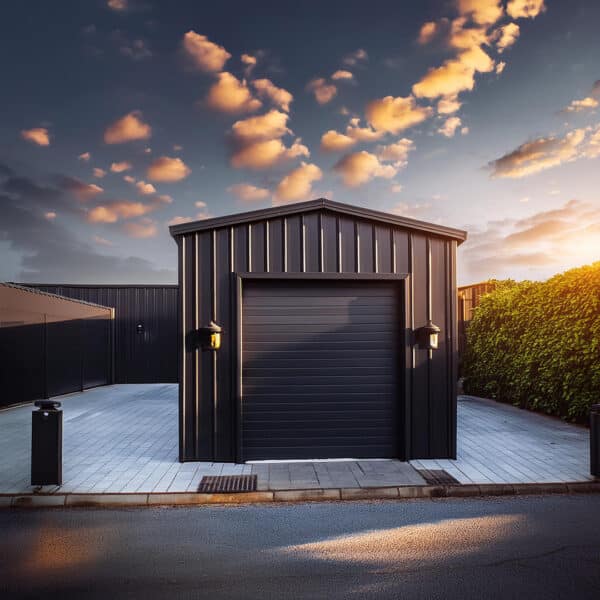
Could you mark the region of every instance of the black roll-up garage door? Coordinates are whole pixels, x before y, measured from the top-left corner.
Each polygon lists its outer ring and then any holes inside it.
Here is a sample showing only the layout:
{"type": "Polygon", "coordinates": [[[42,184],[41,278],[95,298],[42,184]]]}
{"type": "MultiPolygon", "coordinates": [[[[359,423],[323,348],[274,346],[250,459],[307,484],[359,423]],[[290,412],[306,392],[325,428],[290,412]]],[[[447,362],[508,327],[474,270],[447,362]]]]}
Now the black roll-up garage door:
{"type": "Polygon", "coordinates": [[[398,435],[400,319],[400,295],[397,283],[370,281],[262,281],[244,283],[242,318],[242,452],[244,460],[311,458],[378,458],[398,456],[398,435]]]}

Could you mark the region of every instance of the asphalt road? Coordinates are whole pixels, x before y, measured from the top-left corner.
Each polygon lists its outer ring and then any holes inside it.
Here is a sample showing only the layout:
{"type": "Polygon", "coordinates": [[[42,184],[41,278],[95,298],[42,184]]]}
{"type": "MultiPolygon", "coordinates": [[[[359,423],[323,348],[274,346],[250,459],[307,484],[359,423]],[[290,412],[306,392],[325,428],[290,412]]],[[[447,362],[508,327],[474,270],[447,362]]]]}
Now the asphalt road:
{"type": "Polygon", "coordinates": [[[411,501],[280,504],[248,506],[105,510],[52,509],[48,510],[0,511],[0,598],[120,599],[189,598],[335,598],[511,599],[600,599],[600,495],[501,498],[497,499],[450,499],[411,501]]]}

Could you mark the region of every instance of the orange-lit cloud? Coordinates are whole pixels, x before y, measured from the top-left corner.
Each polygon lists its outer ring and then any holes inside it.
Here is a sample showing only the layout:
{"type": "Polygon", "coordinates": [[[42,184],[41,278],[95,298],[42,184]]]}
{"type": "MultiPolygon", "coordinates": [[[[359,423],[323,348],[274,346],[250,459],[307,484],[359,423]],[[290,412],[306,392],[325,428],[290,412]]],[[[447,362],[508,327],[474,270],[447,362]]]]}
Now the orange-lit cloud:
{"type": "Polygon", "coordinates": [[[274,202],[279,203],[290,202],[308,199],[312,193],[312,186],[313,182],[322,179],[322,170],[316,165],[303,162],[300,166],[288,173],[279,183],[276,188],[274,195],[274,202]]]}
{"type": "Polygon", "coordinates": [[[463,16],[470,18],[476,23],[480,25],[491,25],[500,19],[503,14],[503,9],[500,0],[457,0],[457,6],[458,12],[463,16]]]}
{"type": "Polygon", "coordinates": [[[391,165],[385,165],[380,162],[377,156],[366,151],[361,151],[346,155],[335,164],[334,169],[341,177],[345,185],[349,187],[356,187],[365,183],[377,177],[390,179],[397,174],[398,169],[391,165]]]}
{"type": "Polygon", "coordinates": [[[78,156],[78,159],[85,162],[89,162],[91,156],[90,152],[84,152],[78,156]]]}
{"type": "Polygon", "coordinates": [[[344,57],[342,62],[346,65],[350,66],[354,66],[366,62],[368,59],[368,54],[364,49],[360,48],[348,54],[344,57]]]}
{"type": "Polygon", "coordinates": [[[288,114],[273,109],[266,114],[241,120],[234,123],[229,136],[231,148],[231,165],[236,168],[266,169],[284,160],[301,156],[309,156],[308,148],[298,139],[288,148],[281,139],[284,135],[292,133],[287,126],[288,114]]]}
{"type": "Polygon", "coordinates": [[[334,130],[329,130],[322,135],[320,147],[325,152],[333,152],[344,151],[348,149],[356,143],[356,139],[344,134],[338,132],[334,130]]]}
{"type": "Polygon", "coordinates": [[[438,132],[447,137],[453,137],[458,127],[462,125],[460,117],[454,116],[447,119],[439,129],[438,127],[438,132]]]}
{"type": "Polygon", "coordinates": [[[579,156],[581,145],[585,138],[586,129],[576,129],[569,132],[562,137],[552,136],[538,138],[523,144],[513,151],[493,161],[489,165],[493,177],[510,178],[519,178],[530,175],[575,159],[579,156]]]}
{"type": "Polygon", "coordinates": [[[459,110],[462,104],[458,99],[456,95],[451,96],[443,97],[438,101],[437,110],[438,114],[451,114],[459,110]]]}
{"type": "Polygon", "coordinates": [[[419,32],[417,40],[418,44],[424,45],[430,43],[439,32],[439,26],[436,22],[432,21],[423,24],[419,32]]]}
{"type": "Polygon", "coordinates": [[[217,74],[217,81],[210,87],[204,103],[209,108],[221,112],[233,114],[253,112],[259,109],[262,105],[261,101],[253,97],[251,92],[246,82],[238,79],[229,72],[222,72],[217,74]]]}
{"type": "Polygon", "coordinates": [[[158,182],[176,182],[185,178],[191,173],[191,169],[179,158],[172,158],[165,155],[154,160],[149,166],[147,170],[147,176],[150,180],[158,182]]]}
{"type": "Polygon", "coordinates": [[[238,184],[235,184],[227,188],[228,192],[233,194],[241,200],[246,201],[257,201],[265,199],[269,197],[270,193],[268,189],[255,186],[250,184],[242,183],[238,184]]]}
{"type": "Polygon", "coordinates": [[[30,129],[21,131],[21,135],[22,139],[35,144],[39,146],[50,146],[50,139],[49,132],[47,128],[34,128],[30,129]]]}
{"type": "Polygon", "coordinates": [[[252,82],[252,84],[259,96],[270,100],[272,104],[284,111],[289,112],[291,103],[293,100],[293,95],[283,88],[277,87],[268,79],[263,78],[265,79],[257,79],[252,82]]]}
{"type": "Polygon", "coordinates": [[[509,0],[507,4],[507,14],[513,18],[534,18],[546,10],[544,0],[509,0]]]}
{"type": "Polygon", "coordinates": [[[110,168],[111,172],[120,173],[131,169],[132,168],[132,164],[127,161],[123,161],[119,162],[114,162],[112,163],[110,168]]]}
{"type": "Polygon", "coordinates": [[[94,243],[101,246],[112,247],[114,244],[109,240],[100,236],[96,235],[94,235],[92,239],[94,243]]]}
{"type": "Polygon", "coordinates": [[[153,237],[158,233],[157,223],[153,220],[149,218],[144,218],[137,222],[128,222],[123,224],[122,228],[125,233],[131,237],[141,239],[153,237]]]}
{"type": "Polygon", "coordinates": [[[108,144],[116,144],[151,138],[152,130],[149,124],[142,122],[142,114],[138,111],[132,111],[116,121],[107,128],[104,134],[104,141],[108,144]]]}
{"type": "Polygon", "coordinates": [[[231,54],[225,50],[225,48],[211,41],[205,36],[190,30],[183,36],[183,49],[193,65],[199,70],[209,73],[215,73],[222,70],[228,59],[231,58],[231,54]]]}
{"type": "Polygon", "coordinates": [[[391,162],[397,169],[402,168],[408,163],[408,155],[410,151],[414,150],[414,145],[413,141],[407,138],[403,138],[392,144],[377,147],[377,157],[383,162],[391,162]]]}
{"type": "Polygon", "coordinates": [[[102,178],[106,175],[106,171],[100,168],[94,168],[93,171],[93,176],[97,178],[102,178]]]}
{"type": "Polygon", "coordinates": [[[398,133],[406,129],[422,122],[428,118],[433,114],[433,110],[429,107],[418,106],[414,97],[410,96],[406,97],[396,97],[388,96],[380,99],[371,101],[367,106],[365,112],[367,121],[377,130],[393,133],[398,133]]]}
{"type": "Polygon", "coordinates": [[[565,106],[564,112],[580,112],[586,110],[590,110],[598,107],[599,103],[597,99],[589,96],[579,100],[573,100],[566,108],[565,106]]]}
{"type": "Polygon", "coordinates": [[[321,136],[321,150],[328,152],[342,151],[347,149],[359,142],[369,143],[379,140],[386,134],[386,130],[375,130],[369,126],[365,127],[360,127],[360,120],[357,116],[350,119],[344,134],[338,132],[334,130],[330,130],[321,136]]]}
{"type": "Polygon", "coordinates": [[[337,88],[334,84],[327,82],[327,80],[323,78],[314,78],[306,85],[306,90],[312,92],[317,102],[322,105],[331,101],[337,95],[337,88]]]}
{"type": "Polygon", "coordinates": [[[515,43],[519,36],[520,30],[519,26],[515,23],[512,22],[498,28],[497,33],[497,41],[496,46],[499,53],[501,53],[515,43]]]}
{"type": "Polygon", "coordinates": [[[141,202],[133,202],[122,200],[124,201],[115,201],[96,206],[88,211],[87,216],[88,221],[94,223],[114,223],[121,219],[127,219],[142,216],[154,210],[154,206],[149,204],[145,204],[141,202]]]}
{"type": "Polygon", "coordinates": [[[417,218],[422,217],[422,214],[428,211],[431,207],[431,203],[423,203],[409,204],[405,202],[399,202],[390,209],[390,212],[397,215],[412,218],[417,218]]]}
{"type": "Polygon", "coordinates": [[[156,193],[156,188],[151,184],[143,181],[139,181],[135,183],[136,190],[137,189],[139,194],[144,195],[150,195],[156,193]]]}
{"type": "Polygon", "coordinates": [[[353,80],[354,76],[350,71],[346,70],[337,70],[331,75],[331,79],[335,81],[342,80],[353,80]]]}
{"type": "Polygon", "coordinates": [[[122,12],[127,10],[128,6],[128,1],[126,0],[107,0],[107,6],[111,9],[118,12],[122,12]]]}
{"type": "Polygon", "coordinates": [[[57,213],[53,211],[47,211],[49,212],[45,212],[44,215],[45,219],[46,219],[51,221],[55,219],[57,215],[57,213]]]}
{"type": "Polygon", "coordinates": [[[71,193],[77,198],[82,201],[86,201],[96,196],[104,191],[103,188],[95,184],[88,184],[72,177],[65,177],[61,179],[61,187],[71,193]]]}

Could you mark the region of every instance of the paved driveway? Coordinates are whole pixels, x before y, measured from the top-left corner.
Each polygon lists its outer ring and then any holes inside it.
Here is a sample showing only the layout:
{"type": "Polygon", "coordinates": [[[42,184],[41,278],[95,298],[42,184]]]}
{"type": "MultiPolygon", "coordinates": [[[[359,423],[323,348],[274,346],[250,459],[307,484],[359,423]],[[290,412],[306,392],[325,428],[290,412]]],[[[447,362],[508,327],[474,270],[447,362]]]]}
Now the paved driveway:
{"type": "MultiPolygon", "coordinates": [[[[177,385],[154,385],[117,385],[99,388],[61,398],[64,412],[64,464],[62,492],[136,492],[195,491],[203,475],[243,474],[258,473],[259,489],[296,489],[328,487],[374,487],[422,484],[423,480],[414,468],[444,468],[462,483],[505,483],[589,481],[589,441],[587,429],[490,401],[468,397],[460,397],[458,416],[458,461],[414,461],[410,464],[394,460],[344,461],[242,465],[227,463],[177,463],[178,448],[177,419],[177,385]]],[[[32,491],[29,482],[32,406],[27,406],[0,411],[0,493],[21,493],[32,491]]]]}

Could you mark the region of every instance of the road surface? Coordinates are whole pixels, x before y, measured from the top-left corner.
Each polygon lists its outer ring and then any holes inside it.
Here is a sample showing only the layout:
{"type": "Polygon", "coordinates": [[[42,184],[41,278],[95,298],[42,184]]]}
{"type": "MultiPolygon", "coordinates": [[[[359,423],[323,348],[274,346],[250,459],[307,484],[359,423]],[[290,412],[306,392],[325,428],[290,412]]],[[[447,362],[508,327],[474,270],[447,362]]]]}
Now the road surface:
{"type": "Polygon", "coordinates": [[[0,511],[0,599],[21,598],[99,599],[210,598],[308,598],[345,599],[352,598],[495,599],[600,599],[600,495],[560,496],[493,499],[442,499],[436,500],[253,505],[249,506],[100,510],[63,509],[0,511]]]}

